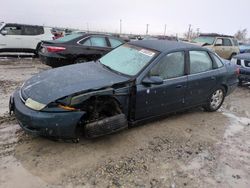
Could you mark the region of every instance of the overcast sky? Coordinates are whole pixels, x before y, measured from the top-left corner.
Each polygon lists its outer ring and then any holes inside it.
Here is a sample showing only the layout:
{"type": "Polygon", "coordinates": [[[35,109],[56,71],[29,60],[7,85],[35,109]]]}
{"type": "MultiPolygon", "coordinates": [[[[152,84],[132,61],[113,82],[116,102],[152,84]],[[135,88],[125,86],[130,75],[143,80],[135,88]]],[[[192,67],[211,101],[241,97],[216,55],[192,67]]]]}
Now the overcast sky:
{"type": "Polygon", "coordinates": [[[238,29],[246,28],[250,31],[249,11],[250,5],[250,0],[161,0],[2,0],[0,4],[0,21],[21,23],[43,25],[68,27],[84,29],[97,30],[104,31],[119,32],[120,18],[122,21],[122,31],[128,33],[138,33],[145,34],[146,30],[146,24],[149,24],[149,34],[163,34],[165,23],[167,26],[167,34],[183,33],[188,30],[189,23],[195,31],[199,27],[201,32],[215,32],[234,35],[238,29]]]}

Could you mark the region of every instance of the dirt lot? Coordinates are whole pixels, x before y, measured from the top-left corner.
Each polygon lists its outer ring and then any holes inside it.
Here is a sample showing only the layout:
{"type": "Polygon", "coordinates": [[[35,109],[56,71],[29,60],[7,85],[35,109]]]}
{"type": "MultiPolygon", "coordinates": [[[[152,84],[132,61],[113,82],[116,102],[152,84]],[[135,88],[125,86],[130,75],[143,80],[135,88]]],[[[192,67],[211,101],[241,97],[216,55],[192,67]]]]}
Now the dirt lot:
{"type": "Polygon", "coordinates": [[[37,187],[156,187],[226,187],[250,187],[250,86],[246,85],[237,89],[231,96],[227,97],[223,106],[218,112],[212,113],[203,112],[202,109],[193,109],[186,112],[172,115],[162,120],[133,128],[119,133],[92,140],[82,138],[78,144],[67,142],[57,142],[39,137],[33,137],[24,133],[13,117],[8,117],[8,100],[10,95],[16,87],[21,86],[22,82],[33,75],[50,68],[36,60],[27,59],[0,59],[0,66],[0,186],[5,188],[16,187],[32,188],[37,187]]]}

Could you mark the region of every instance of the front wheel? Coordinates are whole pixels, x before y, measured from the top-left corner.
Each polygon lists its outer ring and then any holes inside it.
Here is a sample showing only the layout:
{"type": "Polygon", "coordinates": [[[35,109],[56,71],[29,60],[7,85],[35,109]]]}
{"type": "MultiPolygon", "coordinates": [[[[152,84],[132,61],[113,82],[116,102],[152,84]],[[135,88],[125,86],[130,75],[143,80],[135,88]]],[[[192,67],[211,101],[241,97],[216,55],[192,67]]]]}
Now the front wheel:
{"type": "Polygon", "coordinates": [[[225,93],[226,93],[224,88],[222,87],[220,87],[216,89],[210,96],[208,100],[206,105],[204,107],[205,110],[211,112],[217,111],[221,106],[223,102],[225,97],[225,93]]]}

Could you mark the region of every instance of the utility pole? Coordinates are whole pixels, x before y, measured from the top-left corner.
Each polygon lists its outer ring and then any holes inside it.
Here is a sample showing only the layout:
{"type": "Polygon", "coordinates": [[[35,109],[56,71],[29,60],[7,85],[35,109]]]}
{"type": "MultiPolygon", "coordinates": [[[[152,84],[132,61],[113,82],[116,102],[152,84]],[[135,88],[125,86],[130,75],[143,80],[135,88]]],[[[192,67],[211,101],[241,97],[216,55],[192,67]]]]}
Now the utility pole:
{"type": "Polygon", "coordinates": [[[122,20],[120,18],[120,34],[122,34],[122,20]]]}
{"type": "Polygon", "coordinates": [[[166,25],[165,23],[164,30],[164,36],[166,36],[166,25]]]}
{"type": "Polygon", "coordinates": [[[191,26],[193,25],[189,24],[188,35],[188,40],[190,40],[191,34],[191,26]]]}
{"type": "Polygon", "coordinates": [[[148,35],[148,32],[149,24],[146,24],[146,35],[148,35]]]}
{"type": "Polygon", "coordinates": [[[197,36],[199,36],[200,32],[200,28],[197,28],[197,36]]]}

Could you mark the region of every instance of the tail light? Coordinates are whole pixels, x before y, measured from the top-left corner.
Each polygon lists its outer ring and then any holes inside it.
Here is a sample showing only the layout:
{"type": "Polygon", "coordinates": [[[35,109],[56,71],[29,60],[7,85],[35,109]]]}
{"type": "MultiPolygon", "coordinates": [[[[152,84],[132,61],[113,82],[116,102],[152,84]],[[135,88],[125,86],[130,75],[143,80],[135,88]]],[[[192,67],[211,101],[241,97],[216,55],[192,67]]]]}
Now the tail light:
{"type": "Polygon", "coordinates": [[[64,47],[48,46],[44,47],[46,48],[48,52],[53,52],[51,53],[56,52],[60,52],[66,50],[66,48],[64,47]]]}
{"type": "Polygon", "coordinates": [[[239,76],[240,72],[240,68],[238,66],[236,69],[236,75],[239,76]]]}

